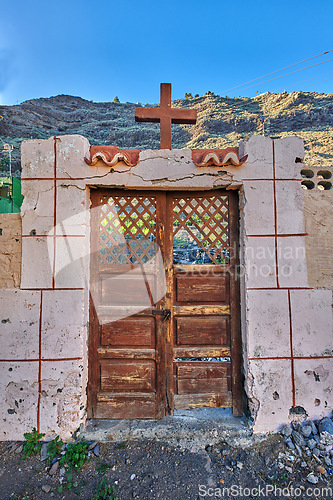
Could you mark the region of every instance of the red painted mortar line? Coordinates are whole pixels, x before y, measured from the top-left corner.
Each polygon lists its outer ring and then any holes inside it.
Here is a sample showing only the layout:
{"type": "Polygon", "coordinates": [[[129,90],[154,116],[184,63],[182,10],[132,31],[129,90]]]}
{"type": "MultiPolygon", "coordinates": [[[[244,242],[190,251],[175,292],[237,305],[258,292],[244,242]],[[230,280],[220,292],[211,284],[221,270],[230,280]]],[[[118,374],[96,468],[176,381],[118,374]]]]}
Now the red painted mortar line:
{"type": "Polygon", "coordinates": [[[267,234],[249,235],[245,235],[248,237],[258,237],[256,238],[265,237],[294,237],[303,236],[303,237],[308,235],[308,233],[299,233],[297,234],[267,234]]]}
{"type": "Polygon", "coordinates": [[[276,178],[275,180],[280,182],[289,181],[293,181],[300,182],[305,179],[303,178],[276,178]]]}
{"type": "Polygon", "coordinates": [[[29,291],[54,291],[52,290],[59,291],[82,291],[86,289],[84,288],[72,288],[74,287],[61,288],[61,287],[53,289],[50,287],[48,288],[20,288],[20,290],[29,291]]]}
{"type": "Polygon", "coordinates": [[[290,290],[288,290],[288,302],[289,312],[290,332],[290,342],[291,362],[291,375],[292,391],[293,405],[295,408],[295,385],[294,368],[294,364],[293,345],[293,341],[292,318],[291,303],[290,290]]]}
{"type": "Polygon", "coordinates": [[[65,234],[67,235],[22,235],[22,237],[26,237],[45,238],[57,238],[78,237],[83,238],[86,236],[84,235],[70,235],[65,234]]]}
{"type": "Polygon", "coordinates": [[[46,177],[48,178],[41,178],[35,177],[31,178],[21,177],[21,181],[35,181],[50,180],[54,181],[54,180],[53,176],[52,178],[46,177]]]}
{"type": "Polygon", "coordinates": [[[265,181],[269,181],[274,182],[274,180],[277,181],[295,181],[300,182],[305,179],[301,178],[298,178],[300,179],[294,178],[291,179],[287,178],[254,178],[252,179],[244,179],[241,181],[246,182],[265,181]]]}
{"type": "MultiPolygon", "coordinates": [[[[54,178],[52,177],[40,178],[36,177],[32,178],[21,177],[21,181],[35,181],[52,180],[53,182],[54,178]]],[[[74,180],[77,181],[90,180],[85,177],[84,178],[64,177],[66,178],[61,177],[57,177],[56,181],[70,181],[74,180]]],[[[266,181],[271,181],[272,183],[273,179],[271,178],[251,178],[249,179],[243,179],[242,182],[247,182],[266,181]]],[[[277,178],[274,180],[279,181],[295,181],[300,182],[305,179],[301,178],[277,178]]]]}
{"type": "Polygon", "coordinates": [[[275,248],[276,270],[276,278],[277,288],[280,288],[279,279],[278,257],[277,240],[277,211],[276,190],[276,186],[275,165],[275,143],[273,139],[272,144],[273,168],[273,190],[274,212],[274,217],[275,239],[275,248]]]}
{"type": "MultiPolygon", "coordinates": [[[[21,177],[21,181],[33,181],[31,180],[37,181],[35,180],[41,181],[46,180],[50,180],[54,181],[54,177],[40,178],[35,177],[33,178],[29,178],[21,177]]],[[[56,180],[58,181],[62,181],[83,180],[87,180],[87,178],[86,177],[82,178],[66,177],[65,178],[61,177],[57,177],[56,180]]],[[[103,177],[103,174],[102,175],[103,177]]]]}
{"type": "Polygon", "coordinates": [[[329,359],[333,359],[333,356],[295,356],[294,354],[293,359],[324,359],[328,358],[329,359]]]}
{"type": "Polygon", "coordinates": [[[249,361],[264,360],[292,360],[290,359],[297,360],[302,360],[321,359],[333,359],[333,356],[293,356],[293,358],[286,356],[280,356],[278,357],[249,357],[248,359],[249,361]]]}
{"type": "Polygon", "coordinates": [[[262,287],[254,288],[250,287],[245,289],[248,291],[251,290],[310,290],[314,288],[308,287],[278,287],[280,288],[274,287],[262,287]]]}
{"type": "Polygon", "coordinates": [[[38,362],[38,391],[37,412],[37,431],[40,432],[40,413],[41,391],[41,355],[42,333],[42,314],[43,296],[43,292],[41,289],[40,304],[39,325],[39,352],[38,357],[39,355],[38,362]]]}
{"type": "Polygon", "coordinates": [[[45,362],[51,362],[66,361],[83,360],[83,358],[81,357],[74,357],[72,358],[44,358],[40,361],[45,362]]]}
{"type": "Polygon", "coordinates": [[[66,361],[83,360],[83,358],[81,357],[75,357],[73,358],[53,358],[55,359],[49,358],[44,358],[38,359],[40,358],[24,359],[0,359],[0,362],[16,363],[29,362],[39,362],[37,361],[45,362],[43,361],[49,362],[66,361]]]}

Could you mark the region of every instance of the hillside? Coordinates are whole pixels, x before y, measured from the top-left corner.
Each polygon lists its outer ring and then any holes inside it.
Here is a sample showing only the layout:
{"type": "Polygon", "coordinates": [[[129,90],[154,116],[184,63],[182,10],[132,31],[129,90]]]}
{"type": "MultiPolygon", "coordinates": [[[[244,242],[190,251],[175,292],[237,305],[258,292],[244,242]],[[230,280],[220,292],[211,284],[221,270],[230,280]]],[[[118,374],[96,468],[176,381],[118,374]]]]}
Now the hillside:
{"type": "MultiPolygon", "coordinates": [[[[333,165],[333,94],[324,94],[295,92],[278,94],[267,93],[253,98],[232,98],[207,95],[191,99],[184,99],[173,101],[173,106],[186,108],[195,107],[198,111],[198,120],[196,125],[173,125],[173,148],[218,148],[237,145],[241,139],[253,134],[264,134],[277,139],[289,135],[298,135],[304,139],[306,147],[306,163],[314,165],[333,165]]],[[[134,110],[137,105],[132,103],[94,102],[77,97],[65,95],[60,95],[56,97],[33,99],[14,106],[0,106],[0,114],[3,118],[0,122],[0,136],[3,142],[14,144],[13,159],[13,171],[18,171],[20,163],[20,144],[24,139],[37,138],[47,138],[53,135],[66,134],[82,134],[93,144],[116,145],[123,148],[159,149],[159,124],[135,123],[134,110]]]]}

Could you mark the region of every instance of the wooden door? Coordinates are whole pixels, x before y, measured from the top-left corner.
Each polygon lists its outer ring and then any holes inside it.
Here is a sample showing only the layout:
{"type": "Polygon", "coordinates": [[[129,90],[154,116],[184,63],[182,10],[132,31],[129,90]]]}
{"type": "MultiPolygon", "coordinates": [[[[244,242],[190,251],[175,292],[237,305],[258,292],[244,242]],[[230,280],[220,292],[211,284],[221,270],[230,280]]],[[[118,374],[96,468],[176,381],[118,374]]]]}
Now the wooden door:
{"type": "Polygon", "coordinates": [[[232,407],[235,415],[242,414],[240,360],[241,352],[239,326],[239,303],[238,288],[235,274],[238,250],[238,223],[237,196],[232,192],[199,192],[174,193],[169,197],[168,212],[172,214],[172,247],[173,251],[172,282],[172,362],[169,368],[173,375],[173,387],[169,389],[173,408],[178,409],[208,407],[232,407]]]}
{"type": "Polygon", "coordinates": [[[237,196],[232,192],[214,191],[210,192],[174,193],[142,191],[92,190],[91,284],[89,356],[88,413],[91,418],[159,418],[180,408],[194,408],[207,406],[232,407],[235,414],[242,414],[240,371],[239,299],[235,271],[237,260],[237,229],[238,225],[237,196]]]}

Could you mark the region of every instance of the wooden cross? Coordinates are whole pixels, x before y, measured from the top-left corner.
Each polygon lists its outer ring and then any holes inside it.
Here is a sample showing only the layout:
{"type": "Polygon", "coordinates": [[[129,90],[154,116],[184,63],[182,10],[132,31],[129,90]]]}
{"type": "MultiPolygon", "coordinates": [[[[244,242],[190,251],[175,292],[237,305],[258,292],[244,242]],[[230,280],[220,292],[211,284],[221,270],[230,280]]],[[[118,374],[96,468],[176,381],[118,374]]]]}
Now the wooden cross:
{"type": "Polygon", "coordinates": [[[171,108],[171,83],[161,83],[160,92],[160,107],[156,108],[135,108],[135,122],[160,122],[160,149],[172,149],[171,126],[172,123],[181,124],[195,124],[197,117],[197,109],[187,109],[171,108]]]}

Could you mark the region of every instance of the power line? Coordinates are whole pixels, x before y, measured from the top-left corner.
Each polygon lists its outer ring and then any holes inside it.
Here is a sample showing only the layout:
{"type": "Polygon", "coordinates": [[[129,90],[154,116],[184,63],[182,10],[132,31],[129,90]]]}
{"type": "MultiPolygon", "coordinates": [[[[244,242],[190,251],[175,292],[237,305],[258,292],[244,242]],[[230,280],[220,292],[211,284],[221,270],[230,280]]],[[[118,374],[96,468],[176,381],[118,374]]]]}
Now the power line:
{"type": "MultiPolygon", "coordinates": [[[[329,78],[329,79],[322,80],[318,82],[314,83],[317,84],[325,82],[332,80],[333,80],[333,78],[329,78]]],[[[310,84],[310,86],[312,85],[314,84],[310,84]]]]}
{"type": "Polygon", "coordinates": [[[303,63],[313,59],[329,53],[333,51],[333,49],[327,51],[317,55],[311,57],[301,61],[285,67],[262,76],[246,82],[242,84],[236,86],[223,91],[220,93],[223,94],[229,91],[243,86],[271,75],[289,68],[303,63]]]}
{"type": "MultiPolygon", "coordinates": [[[[312,80],[319,78],[323,76],[325,76],[329,74],[333,73],[333,71],[331,71],[326,73],[318,75],[319,76],[309,78],[298,82],[296,82],[289,86],[290,87],[296,85],[312,80]]],[[[283,90],[289,87],[284,87],[277,90],[275,91],[278,92],[281,90],[283,90]]],[[[319,83],[321,82],[317,82],[315,83],[319,83]]]]}
{"type": "Polygon", "coordinates": [[[333,58],[330,59],[313,65],[311,65],[306,67],[299,70],[293,71],[283,75],[261,82],[257,84],[246,87],[240,90],[242,91],[270,82],[284,77],[289,75],[294,74],[319,65],[332,61],[333,61],[333,58]]]}

